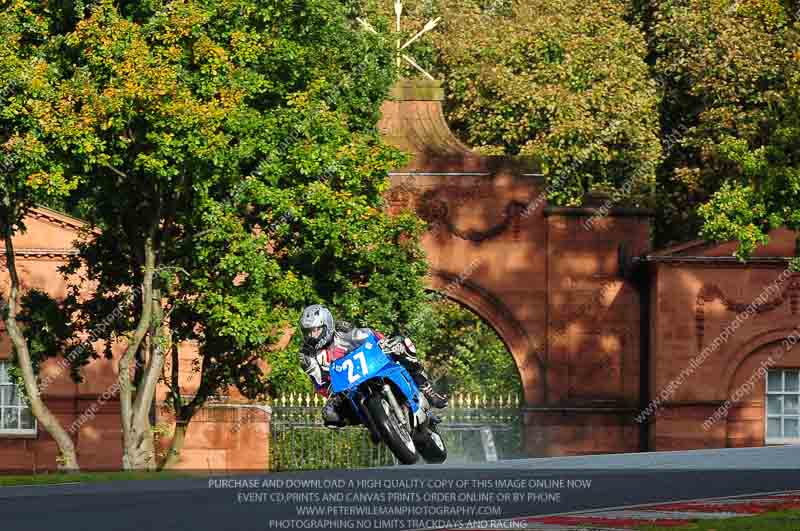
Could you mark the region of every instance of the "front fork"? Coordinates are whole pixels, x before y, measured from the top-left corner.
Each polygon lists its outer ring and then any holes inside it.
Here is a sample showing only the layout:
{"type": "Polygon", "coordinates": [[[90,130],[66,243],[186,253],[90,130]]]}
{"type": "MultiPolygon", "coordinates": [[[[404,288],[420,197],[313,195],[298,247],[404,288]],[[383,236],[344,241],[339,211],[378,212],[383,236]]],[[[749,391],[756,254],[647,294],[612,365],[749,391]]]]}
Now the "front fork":
{"type": "Polygon", "coordinates": [[[402,419],[410,434],[413,434],[418,427],[428,422],[429,418],[427,412],[430,408],[426,399],[421,392],[419,396],[420,403],[416,412],[406,415],[405,411],[398,403],[392,389],[388,384],[384,384],[382,389],[383,393],[396,413],[398,419],[402,419]]]}
{"type": "Polygon", "coordinates": [[[397,401],[393,391],[388,384],[384,383],[382,389],[382,393],[389,403],[395,413],[396,419],[404,424],[410,433],[413,431],[408,417],[397,401]]]}
{"type": "MultiPolygon", "coordinates": [[[[365,424],[369,431],[371,436],[372,441],[375,445],[380,442],[381,436],[374,419],[366,405],[366,401],[373,393],[379,390],[375,388],[368,394],[361,394],[357,405],[365,421],[365,424]]],[[[387,400],[395,413],[396,417],[400,419],[404,417],[403,412],[388,384],[384,384],[379,391],[387,400]]],[[[403,423],[408,427],[408,420],[403,423]]]]}
{"type": "MultiPolygon", "coordinates": [[[[394,393],[391,387],[388,383],[384,383],[380,389],[380,393],[386,398],[395,414],[397,419],[401,419],[403,423],[409,431],[410,435],[414,429],[428,421],[428,417],[425,412],[427,408],[419,407],[415,415],[406,415],[404,410],[398,402],[394,393]]],[[[370,432],[373,443],[377,444],[380,440],[380,435],[374,420],[365,403],[367,398],[371,395],[361,395],[358,406],[366,422],[365,423],[370,432]]],[[[424,400],[424,396],[420,396],[421,400],[424,400]]],[[[379,390],[374,387],[374,391],[379,390]]]]}

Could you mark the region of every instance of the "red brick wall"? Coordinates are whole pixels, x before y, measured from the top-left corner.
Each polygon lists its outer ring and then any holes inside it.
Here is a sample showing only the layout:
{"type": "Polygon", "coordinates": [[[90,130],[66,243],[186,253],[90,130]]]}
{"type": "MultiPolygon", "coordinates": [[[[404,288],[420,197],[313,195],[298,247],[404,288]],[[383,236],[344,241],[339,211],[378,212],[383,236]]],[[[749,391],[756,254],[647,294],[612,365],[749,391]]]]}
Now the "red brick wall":
{"type": "MultiPolygon", "coordinates": [[[[271,410],[267,407],[242,404],[210,404],[197,413],[189,426],[179,463],[174,469],[187,470],[265,470],[269,468],[270,431],[271,410]]],[[[170,431],[174,430],[174,417],[167,412],[159,408],[157,425],[167,427],[170,431]]],[[[158,439],[162,454],[166,453],[172,438],[170,433],[158,439]]]]}
{"type": "MultiPolygon", "coordinates": [[[[800,290],[796,277],[791,277],[772,294],[768,293],[767,304],[750,317],[732,325],[741,309],[755,300],[785,270],[782,264],[721,265],[708,263],[659,263],[653,266],[652,287],[655,318],[651,323],[651,398],[657,398],[674,383],[679,383],[651,420],[650,448],[658,450],[764,445],[764,380],[754,381],[755,387],[730,410],[727,416],[711,424],[710,429],[704,429],[703,423],[750,378],[773,349],[800,324],[797,301],[800,290]],[[706,357],[698,357],[704,349],[713,344],[718,337],[717,347],[709,350],[706,357]]],[[[786,354],[777,367],[800,368],[800,354],[796,348],[786,354]]]]}
{"type": "MultiPolygon", "coordinates": [[[[41,391],[46,404],[74,437],[80,466],[86,470],[117,470],[121,468],[122,438],[118,396],[111,387],[117,382],[118,362],[123,347],[116,345],[112,362],[102,358],[91,362],[83,368],[84,381],[78,384],[71,379],[68,368],[59,366],[59,360],[49,360],[41,366],[40,375],[47,384],[41,391]]],[[[186,459],[181,467],[208,469],[208,462],[220,469],[264,469],[267,465],[269,418],[262,410],[246,416],[248,422],[237,422],[236,414],[244,416],[244,410],[232,409],[216,415],[201,411],[196,422],[192,421],[186,443],[186,459]]],[[[26,220],[27,232],[14,239],[18,256],[18,268],[24,288],[38,288],[57,298],[65,296],[67,283],[57,271],[70,255],[80,222],[46,209],[38,209],[26,220]]],[[[17,471],[22,472],[56,470],[58,449],[51,437],[40,427],[35,437],[0,436],[0,471],[17,471]]],[[[189,344],[181,346],[182,376],[185,391],[191,393],[198,383],[196,374],[191,370],[191,360],[197,351],[189,344]]],[[[9,340],[0,322],[0,360],[9,358],[11,349],[9,340]]],[[[8,290],[8,276],[0,271],[0,289],[8,290]]],[[[163,400],[167,390],[161,384],[157,390],[157,400],[163,400]]],[[[102,340],[95,346],[100,354],[104,346],[102,340]]]]}

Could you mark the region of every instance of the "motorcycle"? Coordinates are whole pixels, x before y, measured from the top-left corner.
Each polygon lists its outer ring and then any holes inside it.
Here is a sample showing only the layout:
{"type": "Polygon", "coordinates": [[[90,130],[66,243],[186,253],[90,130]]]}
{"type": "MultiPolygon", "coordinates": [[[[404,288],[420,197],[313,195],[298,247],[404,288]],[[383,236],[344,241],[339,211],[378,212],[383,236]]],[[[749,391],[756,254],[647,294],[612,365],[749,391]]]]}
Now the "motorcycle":
{"type": "Polygon", "coordinates": [[[414,464],[421,456],[427,463],[443,463],[448,455],[443,439],[435,428],[439,421],[431,412],[431,407],[426,398],[419,390],[408,371],[383,351],[375,334],[370,334],[363,344],[337,360],[332,361],[330,366],[331,390],[335,393],[343,393],[356,417],[370,432],[373,443],[377,444],[383,441],[401,464],[414,464]]]}

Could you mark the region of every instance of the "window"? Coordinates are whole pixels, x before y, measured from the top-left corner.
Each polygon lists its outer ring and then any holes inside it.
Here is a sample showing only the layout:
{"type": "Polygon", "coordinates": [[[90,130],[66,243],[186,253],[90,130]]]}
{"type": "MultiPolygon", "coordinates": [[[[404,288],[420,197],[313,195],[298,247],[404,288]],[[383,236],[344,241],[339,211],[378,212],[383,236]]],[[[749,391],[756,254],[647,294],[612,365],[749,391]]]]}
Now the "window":
{"type": "Polygon", "coordinates": [[[0,436],[5,435],[21,435],[36,434],[36,423],[30,409],[22,398],[16,386],[10,379],[8,373],[10,363],[6,361],[0,361],[0,436]]]}
{"type": "Polygon", "coordinates": [[[800,370],[769,370],[767,377],[767,403],[766,407],[767,413],[766,444],[787,443],[797,443],[800,439],[800,370]]]}

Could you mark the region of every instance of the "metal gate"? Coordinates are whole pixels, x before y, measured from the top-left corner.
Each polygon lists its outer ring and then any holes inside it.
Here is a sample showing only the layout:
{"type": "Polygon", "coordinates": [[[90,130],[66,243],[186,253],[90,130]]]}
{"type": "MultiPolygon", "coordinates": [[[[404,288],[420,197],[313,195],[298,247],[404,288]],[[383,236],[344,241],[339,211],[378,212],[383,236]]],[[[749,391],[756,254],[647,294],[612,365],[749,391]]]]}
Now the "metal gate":
{"type": "MultiPolygon", "coordinates": [[[[271,470],[297,470],[375,467],[395,464],[394,457],[384,444],[373,445],[366,429],[360,426],[332,429],[323,427],[320,411],[325,401],[321,396],[309,394],[283,396],[272,405],[270,464],[271,470]]],[[[448,462],[472,463],[521,457],[523,447],[519,398],[515,396],[491,397],[467,394],[452,396],[449,407],[437,413],[442,419],[439,429],[448,447],[448,462]]]]}

